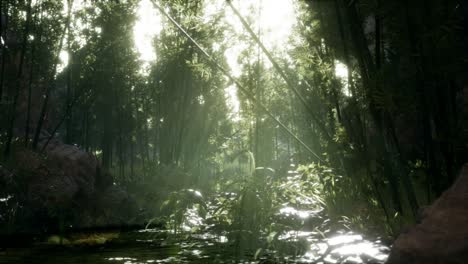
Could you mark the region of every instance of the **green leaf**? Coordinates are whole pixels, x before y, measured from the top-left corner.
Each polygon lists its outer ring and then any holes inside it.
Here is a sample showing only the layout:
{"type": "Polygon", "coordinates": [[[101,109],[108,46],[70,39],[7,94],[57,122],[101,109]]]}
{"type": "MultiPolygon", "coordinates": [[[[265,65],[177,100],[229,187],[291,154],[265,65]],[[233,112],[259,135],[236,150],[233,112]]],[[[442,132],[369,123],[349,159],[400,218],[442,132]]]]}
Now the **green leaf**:
{"type": "Polygon", "coordinates": [[[256,250],[254,257],[255,260],[258,259],[258,258],[260,254],[263,250],[264,249],[260,248],[256,250]]]}

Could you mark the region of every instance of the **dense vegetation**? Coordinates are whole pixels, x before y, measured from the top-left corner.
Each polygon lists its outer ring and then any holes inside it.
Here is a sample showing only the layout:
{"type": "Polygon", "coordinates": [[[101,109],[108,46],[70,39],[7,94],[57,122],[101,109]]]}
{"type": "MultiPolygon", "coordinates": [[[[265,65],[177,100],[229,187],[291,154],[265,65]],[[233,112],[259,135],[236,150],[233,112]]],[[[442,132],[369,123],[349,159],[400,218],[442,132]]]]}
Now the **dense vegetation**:
{"type": "MultiPolygon", "coordinates": [[[[260,1],[249,1],[243,13],[237,10],[242,4],[238,1],[205,0],[201,1],[173,0],[147,1],[161,19],[160,25],[145,25],[161,29],[149,43],[157,55],[151,62],[143,60],[135,46],[134,28],[139,16],[139,0],[88,1],[70,0],[3,0],[1,4],[0,137],[1,167],[17,174],[23,164],[18,164],[17,153],[30,152],[45,156],[45,147],[54,137],[94,154],[110,174],[103,180],[119,186],[147,211],[145,221],[162,221],[176,230],[181,227],[188,208],[198,208],[199,213],[211,206],[209,221],[238,239],[250,228],[249,237],[258,237],[257,232],[265,232],[273,238],[285,228],[276,214],[283,206],[318,211],[323,208],[334,221],[374,234],[396,235],[404,225],[414,222],[421,207],[430,203],[453,182],[461,165],[467,161],[467,54],[468,48],[466,2],[458,0],[383,1],[379,0],[311,0],[295,2],[296,22],[288,39],[283,46],[262,44],[266,34],[256,21],[262,11],[260,1]],[[237,60],[240,74],[232,73],[226,56],[236,46],[242,48],[237,60]],[[229,18],[244,21],[240,30],[232,28],[229,18]],[[45,144],[40,139],[41,131],[48,131],[50,138],[45,144]],[[197,200],[199,192],[211,198],[210,202],[197,200]],[[239,101],[238,112],[232,102],[232,90],[239,101]],[[348,74],[337,74],[339,68],[348,74]]],[[[19,195],[0,179],[0,195],[19,195]]],[[[14,217],[0,212],[1,220],[14,224],[14,217]]]]}

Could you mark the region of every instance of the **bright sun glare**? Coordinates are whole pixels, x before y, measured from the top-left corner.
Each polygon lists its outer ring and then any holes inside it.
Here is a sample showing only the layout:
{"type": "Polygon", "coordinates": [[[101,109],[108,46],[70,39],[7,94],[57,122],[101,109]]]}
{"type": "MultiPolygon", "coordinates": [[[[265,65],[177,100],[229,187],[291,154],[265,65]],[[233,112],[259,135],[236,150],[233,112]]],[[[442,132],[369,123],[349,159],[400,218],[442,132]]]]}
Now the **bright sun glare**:
{"type": "MultiPolygon", "coordinates": [[[[288,41],[296,21],[296,14],[294,0],[285,0],[277,1],[273,4],[267,0],[233,0],[232,3],[244,17],[253,16],[254,20],[250,26],[255,31],[260,32],[259,36],[266,48],[283,58],[288,58],[287,51],[291,48],[288,41]]],[[[149,66],[157,60],[157,55],[154,48],[154,38],[159,35],[163,27],[161,14],[154,6],[150,0],[140,0],[137,9],[137,19],[133,30],[135,47],[142,62],[140,72],[146,76],[149,72],[149,66]]],[[[245,36],[247,33],[243,25],[228,6],[225,0],[207,0],[204,10],[203,22],[207,23],[211,23],[213,16],[220,13],[225,12],[225,22],[232,30],[232,34],[226,32],[225,43],[231,39],[244,39],[233,43],[226,43],[228,47],[224,54],[233,76],[238,78],[241,74],[241,66],[238,61],[239,56],[245,49],[249,48],[249,41],[239,36],[245,36]]],[[[231,119],[234,121],[240,121],[240,104],[237,94],[237,86],[231,85],[225,88],[227,102],[231,109],[231,119]]],[[[69,58],[67,50],[62,50],[60,54],[60,64],[57,71],[60,72],[67,66],[69,58]]],[[[86,2],[82,0],[77,0],[72,9],[77,10],[84,7],[86,2]]],[[[271,65],[265,56],[261,54],[266,67],[271,67],[271,65]]],[[[337,65],[337,75],[344,75],[343,68],[337,65]]],[[[79,28],[86,26],[81,21],[77,20],[79,28]]],[[[63,12],[66,13],[68,7],[65,3],[63,12]]],[[[221,43],[214,43],[218,48],[221,43]]]]}
{"type": "MultiPolygon", "coordinates": [[[[277,1],[273,4],[267,0],[237,0],[233,0],[233,4],[245,18],[253,12],[254,21],[250,26],[256,31],[260,30],[260,38],[269,51],[275,50],[276,55],[288,58],[287,51],[290,47],[288,41],[295,23],[296,23],[296,14],[293,0],[285,0],[277,1]]],[[[162,31],[162,17],[160,13],[154,6],[150,0],[140,0],[137,10],[137,20],[133,30],[135,47],[138,52],[142,65],[140,70],[142,74],[148,74],[149,66],[157,60],[157,55],[154,48],[154,39],[162,31]]],[[[232,39],[241,39],[240,36],[247,34],[245,29],[233,12],[227,5],[225,0],[208,0],[205,6],[203,19],[205,23],[211,23],[213,15],[225,12],[225,23],[230,26],[234,33],[234,36],[225,36],[225,43],[232,39]]],[[[239,56],[244,50],[248,48],[248,43],[245,39],[234,43],[227,43],[228,47],[224,54],[233,76],[239,77],[241,73],[241,67],[238,61],[239,56]]],[[[237,95],[237,87],[232,85],[225,88],[228,103],[231,108],[231,119],[239,121],[240,104],[237,95]]],[[[58,74],[67,66],[69,58],[68,52],[65,49],[60,52],[60,64],[58,68],[58,74]]],[[[86,1],[82,0],[76,0],[73,7],[74,10],[78,10],[87,6],[86,1]]],[[[79,29],[83,28],[87,26],[79,19],[75,18],[79,29]]],[[[269,62],[263,54],[260,54],[267,67],[271,66],[269,62]]],[[[65,0],[63,13],[66,14],[68,7],[65,0]]],[[[215,43],[218,48],[221,43],[215,43]]]]}
{"type": "Polygon", "coordinates": [[[155,61],[157,57],[153,45],[154,37],[159,34],[162,28],[162,23],[160,14],[155,9],[153,5],[150,0],[141,0],[138,6],[137,13],[138,18],[134,27],[134,40],[136,48],[140,55],[140,60],[144,63],[143,68],[147,68],[151,62],[155,61]]]}
{"type": "MultiPolygon", "coordinates": [[[[250,9],[256,10],[256,20],[250,25],[253,30],[261,32],[259,37],[268,50],[272,51],[274,49],[283,57],[287,56],[288,40],[291,34],[293,27],[296,22],[296,15],[293,0],[288,0],[276,1],[275,4],[265,0],[241,0],[237,0],[232,3],[244,17],[250,12],[250,9]]],[[[237,77],[241,75],[241,68],[238,59],[242,51],[248,48],[248,43],[240,41],[231,46],[225,51],[225,55],[227,62],[231,69],[233,76],[237,77]]],[[[237,94],[237,87],[233,85],[226,88],[228,103],[231,108],[231,119],[234,121],[240,121],[240,103],[237,94]]],[[[229,7],[225,6],[227,23],[234,29],[236,36],[246,35],[246,31],[242,24],[229,7]]],[[[260,54],[267,67],[271,66],[264,54],[260,54]]]]}
{"type": "MultiPolygon", "coordinates": [[[[241,5],[241,0],[234,0],[233,3],[242,15],[247,15],[252,8],[259,15],[254,23],[251,27],[257,30],[260,24],[261,38],[265,45],[270,50],[277,47],[287,47],[287,42],[296,21],[296,17],[294,7],[293,0],[285,0],[279,1],[273,5],[264,0],[243,0],[241,5]],[[261,11],[258,12],[259,5],[261,11]]],[[[141,0],[138,7],[137,14],[138,19],[134,28],[134,37],[135,45],[140,55],[140,59],[145,62],[149,63],[156,60],[156,55],[153,46],[153,40],[160,32],[162,28],[161,15],[155,8],[150,0],[141,0]]],[[[210,16],[225,11],[226,13],[226,23],[231,26],[234,31],[237,35],[245,34],[245,30],[239,20],[233,13],[231,9],[226,5],[225,0],[213,0],[205,6],[205,22],[210,23],[210,16]]],[[[237,59],[241,52],[248,47],[245,43],[240,42],[233,45],[224,53],[234,76],[240,76],[240,67],[238,64],[237,59]]],[[[278,51],[283,54],[286,49],[282,49],[278,51]]]]}
{"type": "Polygon", "coordinates": [[[349,96],[351,96],[351,93],[349,89],[348,82],[348,73],[349,75],[348,69],[346,65],[337,60],[335,60],[335,75],[343,84],[343,91],[344,95],[349,96]]]}
{"type": "MultiPolygon", "coordinates": [[[[242,15],[247,16],[253,9],[255,20],[251,27],[255,30],[260,30],[261,34],[260,37],[262,41],[269,50],[275,49],[282,56],[287,56],[288,40],[293,27],[296,22],[296,15],[293,0],[285,0],[277,1],[272,5],[270,1],[264,0],[234,0],[233,4],[239,11],[242,15]]],[[[162,28],[161,14],[155,9],[150,0],[141,0],[137,12],[138,19],[134,28],[134,39],[136,48],[145,67],[157,59],[157,55],[154,50],[153,45],[154,37],[158,35],[162,28]]],[[[224,0],[210,0],[205,6],[203,19],[205,23],[210,23],[213,15],[225,12],[225,21],[233,30],[235,36],[225,36],[227,41],[231,37],[231,39],[239,39],[238,37],[247,33],[238,18],[234,15],[233,11],[229,8],[224,0]]],[[[230,44],[225,53],[226,60],[232,72],[233,76],[238,77],[241,73],[241,68],[238,61],[238,58],[242,51],[249,47],[245,40],[230,44]]],[[[233,84],[225,89],[227,100],[231,110],[231,119],[235,121],[239,121],[240,104],[237,95],[237,89],[233,84]]],[[[262,55],[267,67],[270,66],[266,58],[262,55]]]]}
{"type": "MultiPolygon", "coordinates": [[[[296,15],[293,0],[286,0],[278,1],[273,4],[266,0],[234,0],[233,4],[245,18],[250,13],[252,9],[255,10],[254,17],[256,18],[250,26],[255,31],[260,30],[260,38],[268,50],[272,51],[274,49],[282,56],[287,56],[286,52],[289,47],[287,44],[293,27],[296,22],[296,15]]],[[[237,60],[242,51],[248,47],[246,41],[235,44],[226,50],[225,55],[234,76],[238,77],[241,73],[240,65],[237,60]]],[[[226,21],[234,30],[237,36],[246,35],[247,33],[240,21],[229,7],[225,6],[226,14],[226,21]]],[[[270,66],[263,53],[262,56],[267,66],[270,66]]]]}

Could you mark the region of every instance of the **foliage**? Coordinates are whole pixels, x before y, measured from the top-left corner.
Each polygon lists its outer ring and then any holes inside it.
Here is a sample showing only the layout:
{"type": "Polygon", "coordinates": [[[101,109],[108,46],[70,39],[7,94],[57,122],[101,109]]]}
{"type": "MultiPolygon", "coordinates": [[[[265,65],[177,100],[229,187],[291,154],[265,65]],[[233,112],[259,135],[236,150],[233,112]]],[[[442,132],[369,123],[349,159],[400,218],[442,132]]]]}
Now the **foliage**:
{"type": "Polygon", "coordinates": [[[187,228],[193,232],[202,225],[197,217],[205,217],[207,208],[206,202],[200,192],[192,189],[183,189],[170,193],[168,196],[162,203],[160,207],[160,216],[154,218],[148,223],[146,228],[151,225],[152,222],[156,221],[165,223],[167,229],[173,230],[175,235],[180,228],[185,232],[187,228]]]}
{"type": "MultiPolygon", "coordinates": [[[[169,194],[161,206],[163,218],[157,218],[153,220],[169,224],[171,229],[175,232],[185,227],[185,231],[196,232],[202,230],[213,232],[219,235],[226,235],[233,245],[234,254],[240,256],[257,251],[260,256],[269,250],[277,250],[296,253],[297,248],[285,249],[291,246],[278,238],[302,228],[316,230],[325,229],[322,225],[325,202],[322,197],[324,188],[316,174],[308,173],[292,173],[287,177],[276,177],[273,170],[269,168],[258,167],[254,170],[251,165],[249,173],[240,177],[230,177],[230,181],[219,181],[225,183],[218,186],[217,192],[209,198],[203,198],[199,192],[190,189],[177,191],[169,194]]],[[[246,157],[253,166],[253,153],[246,152],[246,157]]]]}
{"type": "MultiPolygon", "coordinates": [[[[178,0],[147,1],[159,4],[219,65],[228,69],[228,55],[233,47],[240,51],[237,60],[240,72],[234,79],[256,97],[255,101],[236,91],[226,73],[207,59],[194,43],[181,32],[169,18],[158,12],[160,30],[150,42],[158,58],[151,62],[142,61],[135,47],[134,28],[139,19],[138,7],[144,1],[65,1],[43,0],[39,1],[2,1],[1,12],[0,157],[5,168],[16,173],[20,184],[14,196],[22,199],[26,192],[23,188],[35,172],[27,170],[27,164],[16,164],[16,158],[24,150],[40,155],[45,154],[38,146],[44,143],[46,132],[68,144],[74,144],[98,157],[105,170],[112,173],[111,183],[121,186],[134,195],[140,206],[146,208],[148,218],[158,217],[177,233],[187,222],[187,211],[193,210],[240,242],[236,247],[239,252],[275,244],[280,234],[304,223],[284,223],[277,211],[287,207],[319,211],[323,206],[334,219],[359,229],[396,234],[405,224],[413,222],[421,205],[430,203],[454,181],[458,169],[466,160],[466,45],[463,5],[458,0],[436,1],[394,1],[366,0],[298,1],[296,6],[297,20],[286,47],[270,47],[271,58],[264,55],[258,41],[267,41],[269,32],[263,32],[261,26],[261,1],[249,3],[243,18],[254,28],[257,40],[242,30],[234,29],[221,0],[194,1],[178,0]],[[235,94],[240,108],[235,114],[231,108],[227,93],[235,94]],[[212,201],[196,198],[195,190],[203,191],[212,201]],[[276,117],[284,126],[277,126],[268,116],[276,117]],[[298,163],[300,174],[288,174],[298,163]],[[68,62],[59,60],[67,55],[68,62]]],[[[48,212],[57,217],[63,217],[63,212],[48,212]]]]}

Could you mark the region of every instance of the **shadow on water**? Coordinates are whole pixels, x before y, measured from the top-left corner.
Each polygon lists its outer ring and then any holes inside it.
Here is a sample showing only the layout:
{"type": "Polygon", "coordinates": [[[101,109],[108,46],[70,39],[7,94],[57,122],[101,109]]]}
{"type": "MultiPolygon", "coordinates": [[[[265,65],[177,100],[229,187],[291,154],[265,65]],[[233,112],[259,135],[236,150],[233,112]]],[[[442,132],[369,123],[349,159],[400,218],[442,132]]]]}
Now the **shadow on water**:
{"type": "Polygon", "coordinates": [[[25,263],[74,264],[99,263],[113,264],[172,263],[314,263],[333,264],[337,263],[374,264],[385,263],[390,249],[379,239],[369,239],[333,224],[323,209],[306,200],[300,202],[301,209],[288,203],[273,212],[269,221],[271,227],[269,231],[259,228],[245,214],[229,225],[222,227],[221,223],[215,224],[213,220],[227,201],[238,200],[235,193],[219,194],[209,202],[193,202],[195,197],[202,198],[198,191],[187,190],[182,192],[183,196],[175,196],[175,201],[186,201],[187,206],[181,207],[177,225],[167,225],[170,221],[166,218],[163,222],[168,228],[149,228],[132,231],[69,234],[63,237],[53,236],[29,246],[4,248],[0,248],[0,263],[25,263]],[[202,207],[206,209],[205,214],[200,213],[202,207]]]}
{"type": "Polygon", "coordinates": [[[360,235],[349,232],[338,232],[331,236],[323,238],[315,232],[293,231],[282,234],[278,239],[285,243],[296,246],[300,244],[305,250],[298,254],[278,254],[278,252],[266,250],[260,257],[254,256],[258,254],[245,255],[242,259],[236,257],[233,248],[233,243],[225,236],[216,235],[211,233],[185,233],[175,234],[169,231],[154,229],[143,230],[113,234],[114,239],[106,243],[98,244],[60,245],[43,244],[39,243],[29,248],[6,249],[0,252],[0,263],[32,263],[69,264],[100,263],[113,264],[168,263],[322,263],[326,264],[337,263],[384,263],[390,249],[379,241],[366,240],[360,235]]]}

